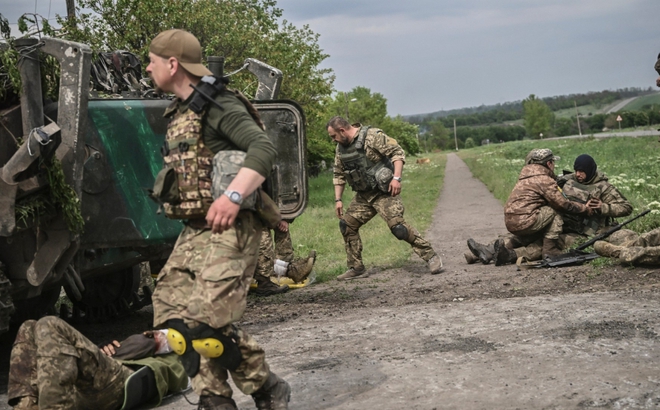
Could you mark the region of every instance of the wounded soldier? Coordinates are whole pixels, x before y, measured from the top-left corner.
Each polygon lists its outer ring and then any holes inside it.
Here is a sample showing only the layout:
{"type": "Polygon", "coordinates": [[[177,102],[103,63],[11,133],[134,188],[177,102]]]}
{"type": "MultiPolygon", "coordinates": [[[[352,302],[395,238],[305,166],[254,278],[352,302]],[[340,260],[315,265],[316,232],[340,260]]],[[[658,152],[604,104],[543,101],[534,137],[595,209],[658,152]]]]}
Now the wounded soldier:
{"type": "Polygon", "coordinates": [[[37,320],[24,321],[19,330],[11,352],[8,388],[8,404],[15,409],[27,410],[50,409],[89,409],[102,410],[131,409],[139,405],[158,406],[165,394],[180,392],[188,388],[189,380],[177,356],[168,345],[166,330],[154,330],[131,336],[120,343],[116,341],[99,348],[70,325],[53,315],[37,320]]]}

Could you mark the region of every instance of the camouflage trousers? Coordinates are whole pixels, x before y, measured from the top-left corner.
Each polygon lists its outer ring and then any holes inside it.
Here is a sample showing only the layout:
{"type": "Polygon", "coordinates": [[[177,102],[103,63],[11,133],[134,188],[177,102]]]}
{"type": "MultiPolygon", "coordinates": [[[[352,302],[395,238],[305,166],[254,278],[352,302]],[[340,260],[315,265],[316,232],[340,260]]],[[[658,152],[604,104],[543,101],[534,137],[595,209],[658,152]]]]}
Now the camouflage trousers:
{"type": "Polygon", "coordinates": [[[413,251],[425,261],[428,261],[436,254],[430,243],[423,238],[416,229],[406,222],[404,218],[404,207],[400,196],[393,197],[386,193],[378,194],[369,201],[358,192],[352,200],[340,223],[340,229],[344,239],[347,256],[347,267],[359,270],[365,269],[362,259],[362,243],[359,233],[360,227],[368,222],[378,214],[384,219],[390,229],[396,228],[400,234],[405,233],[399,238],[411,244],[413,251]]]}
{"type": "Polygon", "coordinates": [[[37,398],[39,409],[81,409],[112,410],[120,408],[123,402],[125,380],[133,371],[106,355],[94,344],[79,332],[62,320],[56,317],[49,316],[36,321],[30,320],[23,323],[18,332],[11,352],[8,388],[8,403],[13,406],[22,397],[37,398]]]}
{"type": "Polygon", "coordinates": [[[294,262],[294,255],[291,238],[289,232],[282,232],[277,229],[273,229],[275,241],[275,248],[273,248],[273,239],[269,228],[264,228],[262,232],[259,248],[259,255],[255,275],[260,275],[268,277],[275,276],[274,267],[275,260],[278,259],[288,262],[294,262]]]}
{"type": "Polygon", "coordinates": [[[621,229],[613,234],[605,240],[614,245],[620,246],[626,248],[621,251],[619,258],[621,262],[639,266],[660,266],[660,228],[658,228],[643,234],[639,234],[633,231],[626,229],[621,229]]]}
{"type": "Polygon", "coordinates": [[[555,210],[548,206],[540,207],[535,223],[529,228],[521,231],[511,233],[513,234],[505,239],[505,246],[509,249],[513,249],[518,257],[525,257],[528,261],[539,260],[542,256],[542,251],[543,239],[560,239],[563,227],[563,219],[555,210]]]}
{"type": "MultiPolygon", "coordinates": [[[[159,274],[153,296],[154,316],[154,327],[162,327],[171,319],[182,319],[191,329],[205,323],[214,328],[230,331],[224,327],[231,326],[238,336],[237,342],[243,359],[237,370],[231,374],[238,388],[245,394],[251,394],[262,386],[269,374],[264,352],[251,337],[234,323],[241,318],[245,310],[247,294],[255,269],[262,224],[252,211],[241,211],[232,228],[220,234],[213,233],[208,229],[197,229],[187,226],[183,229],[167,262],[159,274]]],[[[227,371],[213,362],[202,358],[199,372],[193,379],[193,388],[197,394],[213,394],[231,397],[232,393],[227,381],[227,371]]]]}

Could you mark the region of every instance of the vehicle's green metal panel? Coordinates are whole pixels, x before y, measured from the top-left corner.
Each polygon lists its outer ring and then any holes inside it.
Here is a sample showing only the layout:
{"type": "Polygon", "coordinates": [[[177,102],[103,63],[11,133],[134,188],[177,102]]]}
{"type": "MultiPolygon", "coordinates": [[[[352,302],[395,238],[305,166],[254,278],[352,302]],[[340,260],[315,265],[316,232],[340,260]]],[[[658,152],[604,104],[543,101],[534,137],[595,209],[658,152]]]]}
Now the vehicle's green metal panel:
{"type": "MultiPolygon", "coordinates": [[[[164,138],[165,128],[167,121],[161,116],[169,101],[131,100],[95,100],[89,102],[89,115],[93,126],[101,141],[104,155],[111,170],[115,186],[128,213],[127,217],[133,221],[135,227],[140,233],[146,244],[169,241],[177,237],[182,227],[180,222],[167,219],[163,214],[157,214],[158,205],[148,198],[146,189],[153,187],[155,177],[162,167],[162,157],[160,151],[164,138]]],[[[106,204],[110,207],[121,204],[106,204]]],[[[113,233],[108,232],[110,240],[113,233]]]]}

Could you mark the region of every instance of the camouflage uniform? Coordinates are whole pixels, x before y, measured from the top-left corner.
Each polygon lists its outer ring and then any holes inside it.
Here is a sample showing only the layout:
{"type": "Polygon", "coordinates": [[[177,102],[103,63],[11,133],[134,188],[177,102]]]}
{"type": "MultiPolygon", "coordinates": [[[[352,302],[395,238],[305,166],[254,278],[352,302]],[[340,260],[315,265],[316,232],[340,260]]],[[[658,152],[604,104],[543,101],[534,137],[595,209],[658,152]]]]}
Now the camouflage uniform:
{"type": "MultiPolygon", "coordinates": [[[[11,354],[8,387],[8,403],[14,406],[22,397],[35,398],[40,409],[82,409],[111,410],[120,408],[123,402],[125,380],[134,371],[107,356],[95,345],[72,327],[56,317],[46,317],[36,321],[32,320],[24,322],[17,334],[11,354]]],[[[31,407],[16,407],[24,410],[31,407]]]]}
{"type": "Polygon", "coordinates": [[[563,228],[563,220],[558,211],[573,214],[587,213],[586,205],[567,200],[559,189],[553,172],[543,165],[532,163],[523,167],[517,182],[505,205],[505,224],[509,232],[514,235],[505,241],[507,249],[514,249],[518,257],[524,256],[530,260],[539,259],[541,252],[543,239],[558,240],[563,228]],[[526,250],[524,246],[532,246],[526,250]]]}
{"type": "Polygon", "coordinates": [[[602,203],[598,212],[594,215],[586,217],[578,217],[574,215],[565,215],[564,220],[564,233],[571,233],[582,234],[588,236],[593,236],[603,232],[608,228],[613,225],[613,218],[624,217],[630,215],[633,209],[629,201],[613,185],[609,183],[606,175],[598,171],[590,181],[583,183],[579,183],[575,178],[575,174],[569,174],[559,178],[567,180],[563,187],[564,195],[569,199],[583,203],[585,203],[592,198],[599,199],[602,203]]]}
{"type": "MultiPolygon", "coordinates": [[[[408,233],[407,237],[403,239],[411,245],[415,253],[428,263],[436,254],[430,243],[423,238],[416,229],[407,223],[404,218],[404,207],[400,196],[394,196],[376,189],[370,189],[362,191],[357,191],[342,218],[346,228],[342,230],[347,256],[347,265],[350,270],[360,271],[365,269],[362,259],[362,244],[359,232],[360,227],[365,224],[378,214],[384,219],[390,229],[398,225],[405,227],[408,233]]],[[[353,125],[361,128],[352,143],[357,142],[359,133],[366,132],[366,137],[364,141],[364,148],[367,158],[374,163],[380,161],[382,157],[388,157],[391,162],[400,161],[405,162],[405,152],[394,139],[387,136],[381,129],[363,127],[359,124],[353,125]]],[[[340,148],[338,144],[335,157],[333,185],[345,185],[346,181],[344,165],[341,160],[340,148]]]]}
{"type": "Polygon", "coordinates": [[[657,228],[641,235],[633,231],[626,229],[622,229],[616,232],[604,241],[599,241],[594,244],[594,250],[601,256],[618,258],[622,262],[638,266],[648,266],[655,267],[660,266],[660,228],[657,228]]]}
{"type": "Polygon", "coordinates": [[[273,237],[270,229],[264,228],[262,232],[259,248],[259,256],[255,274],[259,274],[267,277],[274,276],[274,272],[273,268],[276,258],[289,263],[294,262],[294,254],[290,235],[288,230],[283,232],[276,228],[272,230],[275,238],[275,248],[273,248],[273,237]]]}
{"type": "MultiPolygon", "coordinates": [[[[270,374],[264,352],[250,336],[235,324],[242,316],[245,310],[247,293],[256,267],[262,223],[253,211],[241,210],[231,228],[221,233],[212,233],[204,219],[188,221],[177,241],[173,251],[158,277],[153,299],[155,327],[163,327],[169,319],[182,319],[189,328],[194,328],[202,324],[206,324],[226,334],[234,334],[242,354],[242,363],[231,374],[236,385],[244,394],[252,394],[263,386],[270,374]]],[[[222,92],[215,98],[222,110],[211,104],[207,104],[207,111],[201,123],[201,131],[205,145],[214,153],[223,150],[242,150],[248,152],[243,165],[264,175],[269,175],[275,156],[275,150],[271,142],[247,111],[246,106],[231,92],[222,92]]],[[[227,380],[227,371],[212,360],[207,360],[201,357],[199,373],[193,378],[193,388],[197,394],[231,397],[232,392],[227,380]]],[[[187,103],[176,100],[174,107],[180,115],[187,111],[187,103]]]]}
{"type": "MultiPolygon", "coordinates": [[[[564,212],[560,212],[563,222],[562,233],[558,236],[560,249],[568,249],[582,238],[599,234],[613,225],[613,218],[628,216],[632,213],[632,205],[613,185],[609,183],[606,175],[598,171],[589,182],[582,184],[577,181],[572,173],[558,178],[564,180],[563,189],[564,196],[573,201],[585,203],[591,198],[599,199],[602,203],[600,210],[596,215],[590,216],[571,214],[564,212]]],[[[542,235],[528,237],[512,236],[505,239],[506,248],[514,249],[518,257],[524,256],[528,261],[539,260],[542,256],[542,235]]]]}

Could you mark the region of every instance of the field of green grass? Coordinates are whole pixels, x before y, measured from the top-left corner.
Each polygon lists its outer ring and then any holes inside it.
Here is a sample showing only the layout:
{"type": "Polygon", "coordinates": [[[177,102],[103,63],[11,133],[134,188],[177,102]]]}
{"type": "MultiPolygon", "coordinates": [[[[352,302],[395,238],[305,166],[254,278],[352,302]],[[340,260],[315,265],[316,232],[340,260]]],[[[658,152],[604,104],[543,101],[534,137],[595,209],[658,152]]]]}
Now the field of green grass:
{"type": "MultiPolygon", "coordinates": [[[[339,228],[339,220],[335,215],[334,188],[332,182],[332,174],[331,170],[309,180],[309,204],[305,211],[291,226],[291,235],[297,256],[305,257],[312,248],[317,251],[317,261],[315,265],[316,281],[321,282],[331,280],[346,270],[346,257],[343,240],[339,228]]],[[[443,183],[446,155],[435,153],[424,156],[431,159],[430,164],[416,164],[414,157],[409,158],[404,168],[401,194],[405,207],[405,219],[422,233],[430,226],[433,212],[443,183]]],[[[374,219],[360,229],[363,246],[363,259],[367,268],[375,266],[386,268],[399,267],[410,257],[412,250],[408,243],[397,240],[391,233],[385,222],[378,215],[374,219]]],[[[344,192],[344,211],[348,208],[353,193],[348,186],[344,192]]]]}
{"type": "Polygon", "coordinates": [[[656,137],[642,137],[638,138],[615,138],[599,139],[589,138],[540,141],[522,141],[497,144],[460,151],[459,156],[466,162],[474,176],[483,181],[498,200],[504,204],[517,180],[520,171],[524,164],[524,157],[533,148],[549,148],[561,158],[556,164],[555,172],[559,174],[564,170],[574,171],[572,167],[575,158],[581,154],[590,154],[596,161],[599,169],[609,177],[609,181],[631,202],[634,208],[633,216],[646,209],[651,209],[652,213],[630,224],[628,228],[641,232],[660,226],[660,145],[656,137]]]}
{"type": "MultiPolygon", "coordinates": [[[[603,106],[588,105],[585,105],[577,107],[578,112],[583,116],[587,116],[590,114],[597,114],[605,112],[611,105],[603,106]]],[[[565,109],[554,111],[555,116],[558,118],[576,118],[576,108],[569,108],[565,109]]]]}
{"type": "Polygon", "coordinates": [[[656,106],[660,107],[660,93],[653,94],[641,96],[633,101],[626,105],[623,109],[627,111],[635,111],[642,110],[646,106],[656,105],[656,106]]]}

